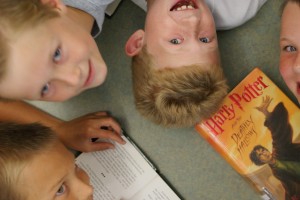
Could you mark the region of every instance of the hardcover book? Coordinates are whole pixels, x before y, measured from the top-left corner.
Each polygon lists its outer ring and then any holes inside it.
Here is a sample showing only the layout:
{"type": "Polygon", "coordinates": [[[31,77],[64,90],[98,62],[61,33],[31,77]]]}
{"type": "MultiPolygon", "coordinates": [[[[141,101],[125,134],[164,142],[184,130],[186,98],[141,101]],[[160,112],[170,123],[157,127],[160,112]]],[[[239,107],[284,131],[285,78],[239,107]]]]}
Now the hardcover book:
{"type": "Polygon", "coordinates": [[[217,112],[208,119],[200,122],[195,127],[199,134],[203,136],[211,145],[240,175],[250,182],[259,193],[263,199],[282,200],[288,199],[293,200],[300,200],[300,112],[299,108],[258,68],[256,68],[245,78],[228,94],[217,112]]]}
{"type": "Polygon", "coordinates": [[[113,142],[116,148],[107,150],[80,154],[76,159],[76,164],[87,172],[89,176],[94,189],[93,199],[98,200],[151,200],[155,199],[164,200],[180,200],[180,199],[167,183],[163,180],[152,163],[151,163],[141,151],[132,141],[129,137],[122,135],[123,139],[127,142],[123,145],[113,142]]]}

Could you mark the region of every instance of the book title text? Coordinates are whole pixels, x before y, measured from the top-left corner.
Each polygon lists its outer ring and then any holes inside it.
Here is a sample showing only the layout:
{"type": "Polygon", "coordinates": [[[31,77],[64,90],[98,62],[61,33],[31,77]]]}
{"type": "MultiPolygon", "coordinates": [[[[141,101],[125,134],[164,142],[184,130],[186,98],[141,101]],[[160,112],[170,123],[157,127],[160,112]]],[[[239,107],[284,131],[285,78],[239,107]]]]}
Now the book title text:
{"type": "Polygon", "coordinates": [[[211,118],[205,120],[203,124],[216,136],[223,133],[224,132],[224,128],[223,127],[226,122],[235,119],[236,115],[236,109],[240,109],[240,110],[244,111],[243,106],[244,105],[248,103],[262,95],[263,95],[263,92],[268,86],[264,81],[262,76],[259,76],[254,82],[244,86],[242,93],[238,94],[233,92],[228,95],[229,100],[230,99],[231,103],[228,105],[222,105],[218,112],[214,114],[211,118]]]}

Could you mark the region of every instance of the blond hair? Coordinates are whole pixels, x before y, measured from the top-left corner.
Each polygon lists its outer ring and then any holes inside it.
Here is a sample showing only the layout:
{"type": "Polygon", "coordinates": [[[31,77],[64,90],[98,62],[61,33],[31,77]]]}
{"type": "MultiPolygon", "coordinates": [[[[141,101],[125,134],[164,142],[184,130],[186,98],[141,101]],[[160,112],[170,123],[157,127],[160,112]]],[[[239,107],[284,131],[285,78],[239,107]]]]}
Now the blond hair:
{"type": "Polygon", "coordinates": [[[185,66],[178,68],[166,68],[158,70],[153,68],[152,57],[147,51],[147,47],[145,45],[140,53],[133,57],[132,64],[133,87],[136,107],[141,114],[153,122],[168,127],[182,127],[191,126],[203,119],[207,118],[216,111],[227,93],[228,87],[221,67],[216,65],[206,66],[196,64],[189,66],[185,66]]]}
{"type": "Polygon", "coordinates": [[[27,163],[29,163],[32,158],[40,153],[42,153],[50,148],[58,140],[53,132],[48,128],[38,124],[22,124],[24,125],[9,123],[1,123],[0,126],[0,192],[0,200],[22,200],[26,199],[26,193],[23,189],[23,186],[17,185],[22,177],[21,173],[27,163]]]}
{"type": "Polygon", "coordinates": [[[47,20],[58,16],[58,12],[56,12],[54,8],[48,4],[44,4],[39,0],[0,0],[0,28],[1,26],[0,33],[0,80],[4,76],[7,65],[7,60],[9,56],[10,49],[9,45],[10,41],[14,40],[20,34],[27,29],[32,28],[38,25],[47,20]]]}

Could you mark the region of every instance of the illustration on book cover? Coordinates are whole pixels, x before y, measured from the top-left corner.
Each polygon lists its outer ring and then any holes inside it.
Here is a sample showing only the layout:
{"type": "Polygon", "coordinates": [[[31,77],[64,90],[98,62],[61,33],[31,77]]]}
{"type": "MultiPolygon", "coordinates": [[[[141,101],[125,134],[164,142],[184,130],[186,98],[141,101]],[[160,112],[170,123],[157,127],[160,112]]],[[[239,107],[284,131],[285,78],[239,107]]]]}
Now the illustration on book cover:
{"type": "Polygon", "coordinates": [[[279,200],[283,199],[290,200],[300,200],[300,110],[263,72],[256,68],[228,94],[219,110],[210,118],[196,125],[196,129],[229,163],[238,173],[251,182],[254,187],[261,193],[262,198],[279,200]]]}

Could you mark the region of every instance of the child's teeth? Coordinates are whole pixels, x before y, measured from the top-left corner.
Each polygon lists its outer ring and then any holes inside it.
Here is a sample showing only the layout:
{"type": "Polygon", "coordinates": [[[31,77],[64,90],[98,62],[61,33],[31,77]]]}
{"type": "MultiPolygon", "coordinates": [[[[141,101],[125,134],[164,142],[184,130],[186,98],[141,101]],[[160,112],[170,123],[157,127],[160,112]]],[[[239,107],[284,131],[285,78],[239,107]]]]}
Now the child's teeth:
{"type": "Polygon", "coordinates": [[[178,11],[190,9],[194,9],[195,8],[191,5],[185,6],[187,5],[183,5],[183,6],[177,8],[176,11],[178,11]]]}

